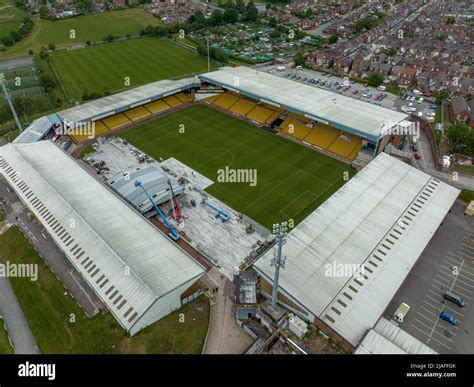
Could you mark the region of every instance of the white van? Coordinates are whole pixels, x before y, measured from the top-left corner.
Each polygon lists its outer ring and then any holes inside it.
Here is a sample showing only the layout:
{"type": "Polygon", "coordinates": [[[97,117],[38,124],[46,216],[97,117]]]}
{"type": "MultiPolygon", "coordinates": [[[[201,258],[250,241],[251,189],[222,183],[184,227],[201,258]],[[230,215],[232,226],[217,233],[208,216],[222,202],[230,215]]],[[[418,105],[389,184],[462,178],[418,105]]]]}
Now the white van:
{"type": "Polygon", "coordinates": [[[376,88],[381,91],[386,91],[386,86],[381,85],[376,88]]]}
{"type": "Polygon", "coordinates": [[[285,67],[283,66],[278,66],[277,69],[277,71],[284,71],[285,69],[285,67]]]}
{"type": "Polygon", "coordinates": [[[414,92],[413,93],[417,95],[422,95],[422,92],[416,89],[412,91],[414,92]]]}
{"type": "Polygon", "coordinates": [[[402,324],[407,314],[410,309],[410,306],[403,302],[395,312],[393,316],[393,319],[397,322],[402,324]]]}

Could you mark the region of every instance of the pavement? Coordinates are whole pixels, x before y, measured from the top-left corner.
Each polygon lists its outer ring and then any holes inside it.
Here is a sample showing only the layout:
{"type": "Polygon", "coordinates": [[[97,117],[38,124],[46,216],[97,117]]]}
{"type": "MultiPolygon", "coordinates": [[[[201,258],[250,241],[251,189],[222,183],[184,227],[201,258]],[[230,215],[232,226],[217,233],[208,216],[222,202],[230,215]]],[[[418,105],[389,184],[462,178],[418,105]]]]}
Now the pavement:
{"type": "Polygon", "coordinates": [[[214,266],[207,274],[212,280],[218,284],[219,289],[216,295],[216,304],[211,307],[211,315],[207,341],[203,353],[206,354],[241,354],[252,344],[253,340],[242,328],[237,325],[235,315],[233,308],[233,285],[225,276],[220,273],[218,268],[214,266]]]}
{"type": "Polygon", "coordinates": [[[11,59],[0,61],[0,72],[4,70],[6,70],[23,67],[32,66],[34,65],[34,61],[32,56],[28,57],[24,57],[11,59]]]}
{"type": "Polygon", "coordinates": [[[400,326],[404,330],[439,353],[444,354],[455,354],[474,353],[474,218],[463,214],[467,204],[457,201],[434,235],[430,243],[426,248],[383,314],[387,319],[391,319],[395,311],[403,302],[409,305],[410,309],[400,326]],[[463,298],[466,304],[463,308],[449,301],[445,301],[443,295],[446,290],[450,290],[463,298]],[[456,327],[438,317],[442,311],[446,311],[458,320],[456,327]]]}
{"type": "Polygon", "coordinates": [[[39,354],[40,351],[34,337],[31,332],[30,328],[8,279],[5,277],[0,277],[0,311],[7,329],[8,334],[13,345],[15,354],[39,354]]]}

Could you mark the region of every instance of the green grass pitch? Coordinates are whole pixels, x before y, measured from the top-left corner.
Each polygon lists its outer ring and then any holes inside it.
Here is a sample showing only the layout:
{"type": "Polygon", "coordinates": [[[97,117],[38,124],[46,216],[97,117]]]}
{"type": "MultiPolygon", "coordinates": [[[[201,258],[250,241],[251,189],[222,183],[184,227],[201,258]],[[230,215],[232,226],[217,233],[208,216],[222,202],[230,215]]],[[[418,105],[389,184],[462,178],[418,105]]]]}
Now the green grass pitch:
{"type": "Polygon", "coordinates": [[[270,133],[241,120],[215,110],[207,106],[195,105],[150,122],[145,123],[120,135],[135,146],[156,159],[173,157],[216,182],[205,190],[237,211],[245,214],[270,229],[274,223],[294,218],[295,224],[300,222],[345,183],[344,172],[354,173],[348,165],[279,136],[270,133]],[[247,183],[217,183],[218,169],[227,167],[235,169],[257,169],[257,183],[254,188],[247,183]],[[184,133],[179,133],[180,125],[184,125],[184,133]]]}
{"type": "Polygon", "coordinates": [[[112,92],[127,88],[124,78],[128,77],[130,82],[130,88],[162,79],[180,77],[206,71],[207,63],[203,58],[183,48],[164,40],[153,38],[142,38],[97,45],[70,51],[57,51],[52,54],[52,63],[69,97],[75,100],[80,100],[84,92],[101,92],[108,91],[112,92]]]}

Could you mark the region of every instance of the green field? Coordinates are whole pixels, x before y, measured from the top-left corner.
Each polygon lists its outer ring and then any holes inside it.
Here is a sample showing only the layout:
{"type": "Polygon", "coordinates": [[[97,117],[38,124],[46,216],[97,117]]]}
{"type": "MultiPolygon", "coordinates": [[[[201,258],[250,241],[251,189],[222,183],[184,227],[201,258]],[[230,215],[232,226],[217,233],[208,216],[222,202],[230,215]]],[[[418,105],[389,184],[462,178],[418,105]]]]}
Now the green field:
{"type": "Polygon", "coordinates": [[[19,28],[25,15],[25,12],[15,7],[15,2],[12,0],[0,0],[0,39],[8,35],[12,31],[17,31],[19,28]]]}
{"type": "Polygon", "coordinates": [[[161,22],[149,13],[140,8],[128,9],[98,14],[90,14],[56,21],[42,20],[35,20],[35,25],[33,31],[26,38],[9,48],[4,52],[0,52],[0,59],[19,56],[27,56],[29,48],[38,53],[41,47],[53,43],[57,47],[84,43],[89,40],[92,41],[100,41],[107,35],[111,34],[115,36],[124,37],[128,34],[132,36],[138,36],[140,30],[148,25],[157,25],[161,22]],[[71,30],[75,31],[75,38],[71,39],[71,30]]]}
{"type": "Polygon", "coordinates": [[[0,355],[5,354],[12,354],[13,350],[10,344],[6,330],[4,328],[4,323],[2,319],[0,317],[0,355]]]}
{"type": "Polygon", "coordinates": [[[97,317],[92,320],[88,319],[70,296],[64,294],[64,288],[31,246],[17,227],[12,227],[0,237],[0,262],[10,261],[16,263],[30,263],[38,264],[38,281],[34,282],[27,278],[12,278],[11,283],[34,336],[43,354],[87,354],[128,353],[135,354],[156,353],[177,353],[196,354],[201,353],[208,327],[210,308],[208,300],[202,296],[142,331],[132,338],[128,338],[122,329],[110,313],[97,317]],[[185,321],[180,324],[179,319],[180,312],[184,314],[185,321]],[[70,323],[71,315],[75,316],[76,322],[70,323]]]}
{"type": "Polygon", "coordinates": [[[13,97],[24,96],[40,95],[44,95],[44,92],[42,88],[39,84],[39,75],[38,70],[34,67],[23,67],[19,68],[11,69],[1,71],[6,75],[7,85],[13,97]]]}
{"type": "Polygon", "coordinates": [[[297,223],[301,221],[344,184],[343,173],[351,168],[347,165],[282,137],[271,134],[248,123],[206,106],[195,105],[159,119],[141,125],[120,135],[130,141],[129,142],[156,159],[173,157],[216,182],[205,190],[236,210],[247,215],[266,227],[271,228],[271,224],[292,218],[297,223]],[[247,183],[217,183],[218,170],[227,166],[234,169],[257,169],[257,183],[254,188],[247,183]],[[184,125],[185,133],[179,133],[179,125],[184,125]]]}
{"type": "Polygon", "coordinates": [[[52,63],[69,97],[75,100],[80,100],[84,92],[102,92],[106,91],[113,92],[124,88],[125,77],[129,77],[130,87],[134,87],[162,79],[180,77],[191,74],[206,71],[207,63],[203,58],[183,48],[164,40],[153,38],[142,38],[115,42],[108,44],[102,44],[71,51],[57,51],[52,54],[52,63]]]}

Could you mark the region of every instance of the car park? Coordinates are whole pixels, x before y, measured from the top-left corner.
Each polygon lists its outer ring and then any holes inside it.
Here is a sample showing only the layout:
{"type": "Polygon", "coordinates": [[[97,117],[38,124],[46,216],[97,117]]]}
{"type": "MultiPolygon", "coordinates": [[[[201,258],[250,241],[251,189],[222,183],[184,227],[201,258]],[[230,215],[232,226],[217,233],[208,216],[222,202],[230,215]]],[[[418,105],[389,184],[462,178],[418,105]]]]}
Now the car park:
{"type": "Polygon", "coordinates": [[[463,299],[463,298],[451,291],[447,290],[444,294],[444,299],[450,301],[454,303],[460,307],[464,307],[465,306],[465,302],[463,299]]]}
{"type": "Polygon", "coordinates": [[[452,315],[445,311],[442,311],[439,316],[441,319],[446,321],[455,326],[456,326],[458,322],[452,315]]]}

